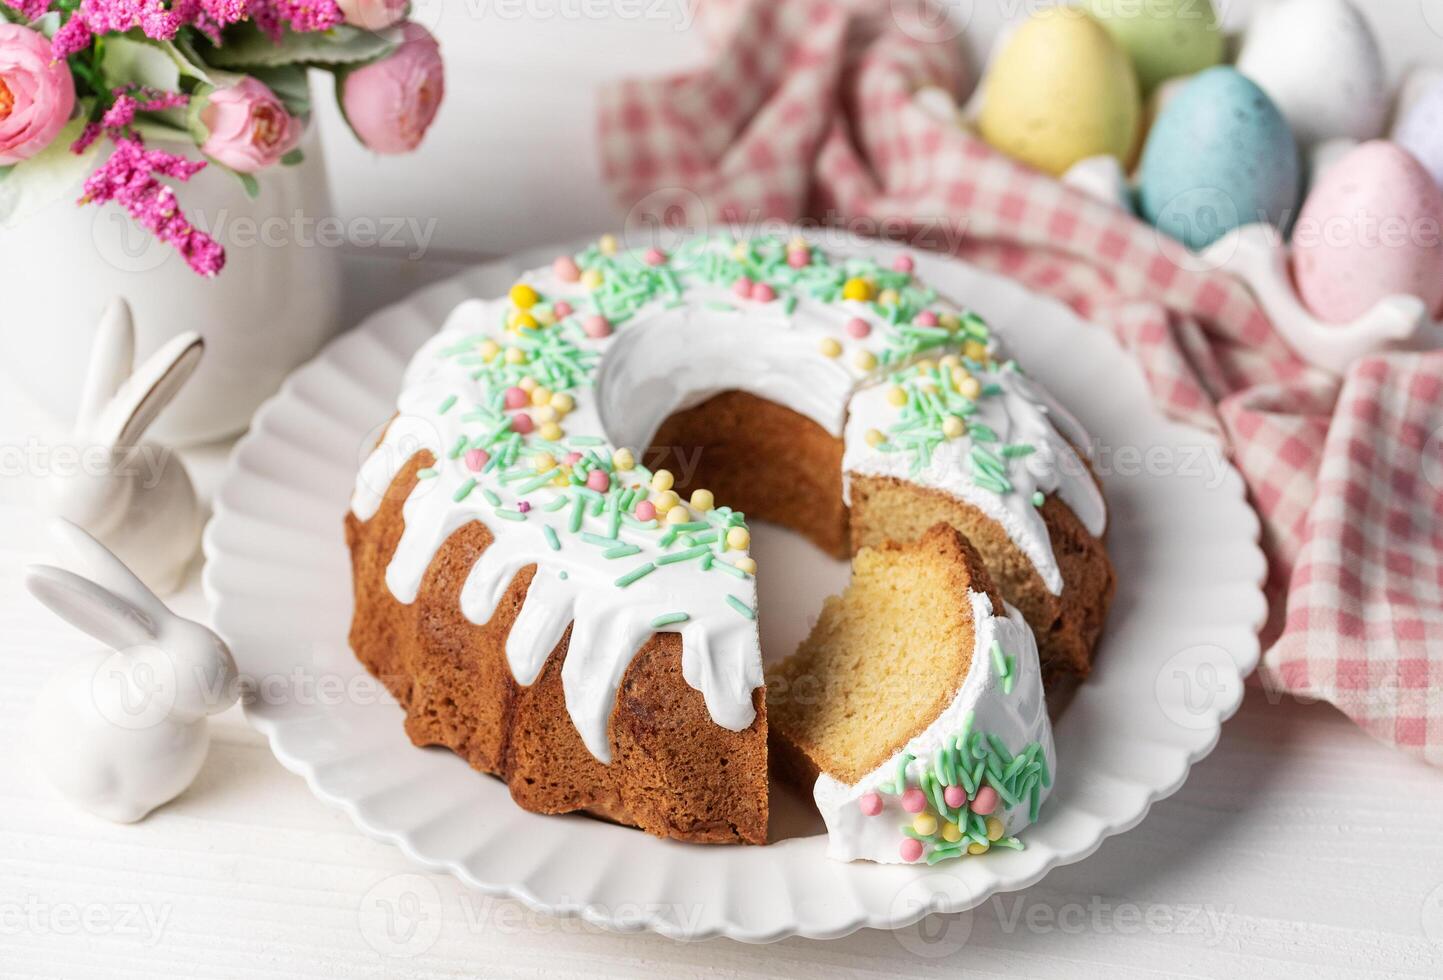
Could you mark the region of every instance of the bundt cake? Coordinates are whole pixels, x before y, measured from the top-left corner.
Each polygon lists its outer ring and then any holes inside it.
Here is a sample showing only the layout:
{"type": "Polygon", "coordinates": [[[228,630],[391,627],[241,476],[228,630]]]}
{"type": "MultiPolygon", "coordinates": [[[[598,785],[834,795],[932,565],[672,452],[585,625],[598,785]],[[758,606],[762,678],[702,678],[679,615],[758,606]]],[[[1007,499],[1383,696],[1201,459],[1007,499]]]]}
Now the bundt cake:
{"type": "Polygon", "coordinates": [[[476,768],[504,778],[517,804],[540,813],[587,811],[667,837],[704,842],[765,842],[767,821],[768,727],[748,518],[778,520],[837,556],[885,541],[916,542],[937,522],[958,529],[978,550],[968,582],[990,573],[985,621],[998,634],[1021,623],[999,612],[1007,599],[1033,618],[1050,670],[1085,673],[1111,591],[1101,496],[1078,452],[1086,437],[1002,352],[986,323],[944,301],[914,275],[912,260],[833,256],[807,240],[696,238],[672,250],[622,248],[610,237],[520,278],[505,297],[464,301],[410,362],[392,420],[359,471],[346,524],[354,577],[353,650],[405,707],[407,732],[416,744],[448,746],[476,768]]]}
{"type": "Polygon", "coordinates": [[[937,861],[988,851],[992,846],[1021,847],[1015,834],[1033,820],[1050,787],[1055,758],[1033,633],[1017,611],[1003,603],[976,551],[954,527],[940,522],[911,543],[861,547],[853,561],[852,578],[843,595],[827,600],[812,631],[796,653],[768,671],[769,719],[777,766],[800,785],[809,787],[829,830],[829,857],[890,862],[937,861]]]}

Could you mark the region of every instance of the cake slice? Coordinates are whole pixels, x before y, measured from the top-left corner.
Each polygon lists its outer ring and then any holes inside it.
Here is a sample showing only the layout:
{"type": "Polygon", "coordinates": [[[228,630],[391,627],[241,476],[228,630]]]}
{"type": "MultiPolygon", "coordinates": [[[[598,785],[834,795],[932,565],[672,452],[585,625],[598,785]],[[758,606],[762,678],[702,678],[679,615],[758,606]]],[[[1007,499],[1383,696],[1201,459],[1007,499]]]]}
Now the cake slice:
{"type": "Polygon", "coordinates": [[[767,696],[775,763],[786,777],[811,791],[828,828],[830,858],[887,862],[937,861],[985,852],[993,846],[1022,847],[1015,834],[1035,818],[1050,786],[1055,758],[1033,634],[1018,612],[1003,603],[976,551],[956,529],[940,522],[910,544],[885,543],[858,551],[846,592],[826,601],[816,626],[795,654],[769,671],[767,696]]]}

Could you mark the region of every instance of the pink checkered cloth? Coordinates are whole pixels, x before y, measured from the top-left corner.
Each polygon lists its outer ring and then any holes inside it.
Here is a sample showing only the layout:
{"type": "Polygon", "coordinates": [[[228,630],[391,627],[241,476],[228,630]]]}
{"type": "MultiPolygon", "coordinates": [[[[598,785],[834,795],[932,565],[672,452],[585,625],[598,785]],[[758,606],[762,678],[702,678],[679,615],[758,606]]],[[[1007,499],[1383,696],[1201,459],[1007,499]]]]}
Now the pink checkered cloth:
{"type": "Polygon", "coordinates": [[[1261,680],[1272,690],[1332,702],[1376,737],[1438,765],[1443,758],[1443,354],[1375,356],[1356,363],[1341,382],[1306,367],[1281,340],[1247,289],[1227,274],[1186,272],[1167,257],[1156,233],[1120,212],[1031,171],[920,108],[911,96],[928,85],[959,94],[966,74],[961,45],[929,7],[908,8],[909,0],[713,0],[700,10],[713,47],[706,68],[674,77],[619,82],[604,91],[598,111],[604,176],[622,208],[660,216],[735,222],[817,220],[880,231],[946,250],[1060,299],[1091,321],[1107,326],[1139,361],[1158,402],[1171,416],[1220,435],[1251,490],[1270,561],[1270,620],[1261,680]]]}

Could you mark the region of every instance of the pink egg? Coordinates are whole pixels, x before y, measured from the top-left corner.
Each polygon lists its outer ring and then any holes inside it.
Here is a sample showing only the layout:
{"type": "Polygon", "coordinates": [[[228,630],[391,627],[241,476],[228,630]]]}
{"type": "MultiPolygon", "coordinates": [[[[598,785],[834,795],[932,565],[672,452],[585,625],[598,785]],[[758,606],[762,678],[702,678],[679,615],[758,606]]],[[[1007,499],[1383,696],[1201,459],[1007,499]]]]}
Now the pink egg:
{"type": "Polygon", "coordinates": [[[569,465],[573,465],[579,461],[582,457],[581,453],[577,451],[571,451],[563,459],[564,462],[569,465]]]}
{"type": "Polygon", "coordinates": [[[656,514],[655,506],[649,501],[643,501],[636,506],[635,515],[639,521],[647,521],[655,518],[656,514]]]}
{"type": "Polygon", "coordinates": [[[898,256],[892,262],[892,270],[903,273],[910,273],[914,271],[915,265],[913,258],[911,256],[903,254],[898,256]]]}
{"type": "Polygon", "coordinates": [[[486,464],[489,460],[489,455],[485,450],[477,448],[468,450],[464,456],[464,462],[467,468],[473,472],[478,472],[483,469],[486,464]]]}
{"type": "Polygon", "coordinates": [[[647,250],[644,256],[645,263],[650,266],[659,266],[666,263],[668,257],[666,253],[660,249],[654,247],[647,250]]]}
{"type": "Polygon", "coordinates": [[[946,786],[943,794],[945,803],[951,808],[956,809],[961,807],[967,803],[967,797],[965,791],[961,786],[946,786]]]}
{"type": "Polygon", "coordinates": [[[512,410],[524,407],[529,404],[530,399],[528,392],[518,386],[513,386],[506,389],[504,396],[504,403],[506,408],[512,410]]]}
{"type": "Polygon", "coordinates": [[[983,816],[990,815],[996,808],[998,801],[998,794],[991,786],[981,786],[971,804],[972,811],[983,816]]]}
{"type": "Polygon", "coordinates": [[[600,339],[609,336],[613,330],[610,322],[605,316],[598,314],[589,314],[583,321],[583,331],[589,338],[600,339]]]}
{"type": "Polygon", "coordinates": [[[926,797],[920,789],[916,788],[910,788],[903,793],[902,800],[903,808],[910,813],[920,813],[926,808],[926,797]]]}
{"type": "Polygon", "coordinates": [[[530,433],[534,428],[534,423],[531,417],[525,413],[519,413],[511,418],[511,427],[516,433],[524,435],[530,433]]]}
{"type": "Polygon", "coordinates": [[[881,796],[875,792],[867,792],[860,797],[858,801],[859,808],[862,813],[867,816],[876,816],[882,811],[883,803],[881,796]]]}
{"type": "Polygon", "coordinates": [[[788,265],[793,268],[804,268],[810,264],[811,254],[809,249],[800,248],[789,250],[787,256],[788,265]]]}
{"type": "Polygon", "coordinates": [[[599,493],[605,493],[610,487],[610,479],[608,475],[605,471],[598,469],[594,469],[588,475],[586,481],[587,487],[599,493]]]}
{"type": "Polygon", "coordinates": [[[753,282],[748,276],[742,276],[733,282],[732,287],[732,292],[739,298],[745,299],[750,298],[753,286],[753,282]]]}
{"type": "Polygon", "coordinates": [[[923,846],[921,842],[913,838],[907,837],[902,840],[899,849],[899,853],[903,860],[909,863],[917,861],[922,856],[923,846]]]}
{"type": "Polygon", "coordinates": [[[758,282],[752,287],[751,294],[751,299],[760,302],[770,302],[776,299],[776,293],[772,286],[763,282],[758,282]]]}
{"type": "Polygon", "coordinates": [[[918,314],[913,320],[917,325],[927,327],[933,327],[937,326],[939,321],[937,316],[933,311],[927,310],[918,314]]]}
{"type": "Polygon", "coordinates": [[[1384,298],[1397,295],[1418,296],[1434,314],[1443,306],[1443,192],[1416,158],[1392,142],[1372,141],[1355,149],[1324,173],[1305,203],[1293,232],[1293,271],[1298,290],[1306,306],[1321,320],[1345,324],[1365,314],[1384,298]]]}
{"type": "Polygon", "coordinates": [[[566,282],[575,282],[579,280],[581,274],[581,270],[573,258],[567,255],[562,255],[555,259],[553,265],[553,272],[559,280],[566,282]]]}
{"type": "Polygon", "coordinates": [[[853,317],[847,321],[845,328],[849,336],[858,339],[864,338],[870,334],[871,330],[870,324],[865,320],[859,317],[853,317]]]}
{"type": "Polygon", "coordinates": [[[569,316],[575,311],[569,302],[562,300],[554,303],[552,308],[555,315],[559,320],[569,316]]]}

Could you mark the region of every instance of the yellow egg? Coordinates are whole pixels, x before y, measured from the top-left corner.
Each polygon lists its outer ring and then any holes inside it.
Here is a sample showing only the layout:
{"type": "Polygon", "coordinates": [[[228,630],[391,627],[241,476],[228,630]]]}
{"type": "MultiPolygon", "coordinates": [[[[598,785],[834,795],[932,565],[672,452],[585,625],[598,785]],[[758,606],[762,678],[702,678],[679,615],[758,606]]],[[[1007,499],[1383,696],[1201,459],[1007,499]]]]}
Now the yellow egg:
{"type": "Polygon", "coordinates": [[[995,817],[988,817],[986,821],[986,835],[989,841],[997,841],[1003,836],[1005,828],[1001,820],[995,817]]]}
{"type": "Polygon", "coordinates": [[[872,283],[865,279],[856,277],[846,280],[843,286],[843,298],[849,300],[864,301],[872,301],[874,294],[874,288],[872,283]]]}
{"type": "Polygon", "coordinates": [[[919,834],[925,836],[929,836],[938,830],[938,821],[935,815],[928,812],[921,812],[915,817],[913,823],[913,829],[919,834]]]}
{"type": "Polygon", "coordinates": [[[562,430],[558,424],[554,422],[547,422],[539,427],[537,431],[541,439],[554,442],[560,439],[563,434],[562,430]]]}
{"type": "Polygon", "coordinates": [[[548,472],[557,466],[554,458],[551,454],[542,452],[536,455],[533,459],[533,465],[538,472],[548,472]]]}
{"type": "Polygon", "coordinates": [[[959,393],[970,399],[975,400],[981,395],[981,384],[976,378],[969,375],[959,381],[957,386],[959,393]]]}
{"type": "Polygon", "coordinates": [[[834,338],[826,337],[821,340],[819,344],[819,351],[825,356],[831,358],[835,358],[841,355],[843,349],[841,343],[834,338]]]}
{"type": "Polygon", "coordinates": [[[505,355],[506,362],[510,364],[521,364],[526,363],[528,357],[525,351],[520,348],[513,347],[506,350],[505,355]]]}
{"type": "Polygon", "coordinates": [[[556,422],[559,418],[559,414],[550,404],[541,406],[533,411],[532,415],[535,420],[540,423],[556,422]]]}
{"type": "Polygon", "coordinates": [[[516,283],[511,289],[509,295],[513,304],[521,309],[529,309],[538,303],[540,297],[534,288],[524,283],[516,283]]]}
{"type": "Polygon", "coordinates": [[[667,511],[665,517],[666,524],[680,524],[690,521],[691,516],[686,507],[680,504],[677,504],[667,511]]]}
{"type": "Polygon", "coordinates": [[[908,396],[906,390],[899,386],[894,386],[888,392],[888,400],[891,405],[898,407],[905,406],[908,400],[908,396]]]}
{"type": "Polygon", "coordinates": [[[533,391],[537,386],[537,382],[534,377],[526,376],[517,381],[517,386],[524,391],[529,392],[533,391]]]}
{"type": "Polygon", "coordinates": [[[876,428],[867,430],[865,437],[866,443],[872,447],[877,447],[886,441],[885,434],[876,428]]]}
{"type": "Polygon", "coordinates": [[[880,305],[887,306],[896,306],[900,298],[898,292],[894,289],[888,288],[882,290],[877,297],[877,301],[880,305]]]}
{"type": "Polygon", "coordinates": [[[619,248],[619,244],[617,238],[611,234],[603,234],[598,241],[598,249],[603,255],[612,256],[616,254],[619,248]]]}
{"type": "Polygon", "coordinates": [[[673,490],[667,490],[654,495],[651,500],[658,515],[665,515],[681,501],[679,497],[673,490]]]}
{"type": "Polygon", "coordinates": [[[995,59],[984,81],[983,102],[978,124],[981,135],[993,147],[1044,172],[1058,177],[1081,159],[1108,154],[1130,165],[1137,146],[1142,107],[1138,81],[1128,56],[1107,30],[1089,15],[1065,7],[1040,10],[1014,33],[995,59]]]}
{"type": "Polygon", "coordinates": [[[523,312],[515,314],[511,317],[509,322],[512,329],[518,332],[522,330],[534,330],[538,328],[539,324],[535,317],[528,313],[523,312]]]}
{"type": "Polygon", "coordinates": [[[978,340],[968,340],[964,345],[963,354],[969,359],[975,362],[980,363],[985,362],[987,358],[987,346],[978,340]]]}
{"type": "Polygon", "coordinates": [[[582,274],[580,281],[585,288],[591,290],[597,289],[603,283],[603,276],[600,270],[593,268],[585,270],[582,274]]]}
{"type": "Polygon", "coordinates": [[[712,510],[715,505],[713,493],[708,489],[699,489],[694,490],[690,498],[690,503],[693,508],[703,513],[712,510]]]}
{"type": "Polygon", "coordinates": [[[575,406],[574,398],[570,394],[558,392],[552,395],[550,401],[550,406],[559,413],[563,415],[573,410],[575,406]]]}
{"type": "Polygon", "coordinates": [[[673,475],[669,470],[663,469],[658,469],[653,474],[650,484],[652,490],[661,492],[670,490],[674,484],[674,479],[673,475]]]}
{"type": "Polygon", "coordinates": [[[961,839],[961,831],[958,825],[951,821],[943,822],[941,833],[943,840],[949,843],[955,843],[961,839]]]}
{"type": "Polygon", "coordinates": [[[986,853],[989,849],[988,845],[975,842],[968,844],[967,851],[969,855],[978,855],[986,853]]]}
{"type": "Polygon", "coordinates": [[[479,347],[478,351],[483,360],[487,362],[493,361],[500,351],[499,345],[493,340],[487,338],[479,347]]]}
{"type": "Polygon", "coordinates": [[[958,416],[947,416],[943,422],[942,429],[944,436],[950,439],[960,438],[966,431],[966,426],[964,421],[958,416]]]}
{"type": "Polygon", "coordinates": [[[734,527],[727,531],[726,542],[727,546],[733,550],[743,550],[747,548],[750,542],[750,536],[748,530],[742,527],[734,527]]]}
{"type": "Polygon", "coordinates": [[[620,448],[615,451],[612,456],[612,465],[616,470],[627,471],[635,468],[635,460],[633,452],[629,449],[625,448],[620,448]]]}
{"type": "Polygon", "coordinates": [[[551,393],[546,387],[538,385],[530,390],[530,397],[531,403],[535,406],[541,406],[546,404],[550,401],[551,393]]]}
{"type": "Polygon", "coordinates": [[[877,363],[876,356],[869,351],[862,350],[857,352],[853,359],[854,366],[861,371],[871,371],[876,367],[877,363]]]}
{"type": "Polygon", "coordinates": [[[755,575],[757,570],[757,563],[750,557],[740,557],[733,563],[734,567],[748,574],[755,575]]]}

